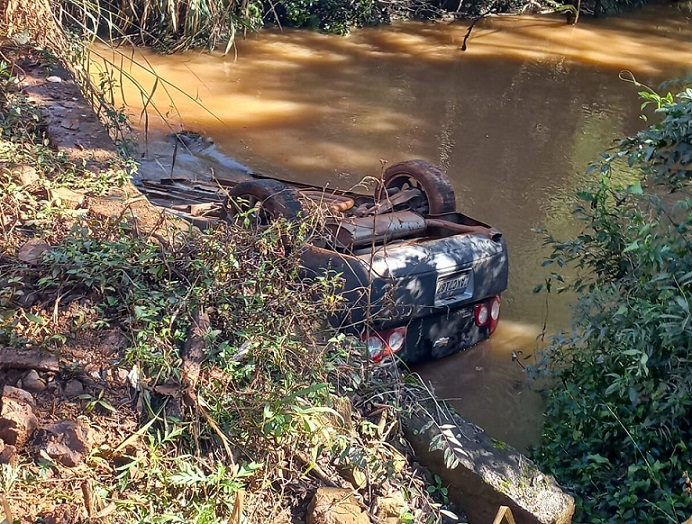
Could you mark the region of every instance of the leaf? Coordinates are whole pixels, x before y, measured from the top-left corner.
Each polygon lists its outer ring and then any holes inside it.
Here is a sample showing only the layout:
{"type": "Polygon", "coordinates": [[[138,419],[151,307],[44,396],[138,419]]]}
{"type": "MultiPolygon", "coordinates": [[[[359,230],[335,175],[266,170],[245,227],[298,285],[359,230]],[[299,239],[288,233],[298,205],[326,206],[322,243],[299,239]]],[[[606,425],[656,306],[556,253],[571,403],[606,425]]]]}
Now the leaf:
{"type": "Polygon", "coordinates": [[[640,247],[637,239],[635,241],[627,246],[622,252],[625,253],[633,251],[639,248],[640,247]]]}
{"type": "Polygon", "coordinates": [[[45,319],[31,313],[25,313],[26,318],[31,322],[41,325],[45,324],[45,319]]]}
{"type": "Polygon", "coordinates": [[[634,184],[628,186],[627,191],[629,194],[638,195],[643,195],[643,191],[640,180],[634,184]]]}
{"type": "Polygon", "coordinates": [[[603,456],[599,454],[591,454],[586,457],[588,461],[594,462],[600,464],[610,464],[610,460],[603,456]]]}

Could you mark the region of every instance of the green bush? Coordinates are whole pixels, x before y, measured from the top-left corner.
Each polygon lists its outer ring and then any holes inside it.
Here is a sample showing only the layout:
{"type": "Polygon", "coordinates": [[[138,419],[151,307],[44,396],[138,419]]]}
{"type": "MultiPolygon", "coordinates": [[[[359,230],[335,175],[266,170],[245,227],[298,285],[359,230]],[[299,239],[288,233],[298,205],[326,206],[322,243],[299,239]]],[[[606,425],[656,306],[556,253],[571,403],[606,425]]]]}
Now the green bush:
{"type": "Polygon", "coordinates": [[[377,0],[281,0],[273,5],[279,24],[297,27],[303,27],[343,35],[348,33],[351,28],[377,24],[389,21],[388,5],[377,0]]]}
{"type": "Polygon", "coordinates": [[[692,317],[689,306],[692,293],[692,201],[688,194],[690,147],[692,136],[692,97],[687,89],[674,98],[647,94],[647,100],[656,102],[663,121],[620,143],[615,153],[603,155],[594,184],[578,194],[574,212],[586,224],[582,233],[570,241],[546,237],[554,252],[546,264],[576,265],[580,276],[567,285],[580,294],[571,332],[555,338],[548,352],[554,384],[549,392],[542,445],[536,454],[537,460],[576,496],[578,509],[576,522],[681,522],[690,516],[692,502],[686,472],[692,470],[692,317]],[[625,163],[637,169],[642,181],[617,182],[624,178],[618,168],[625,163]],[[670,194],[661,185],[646,189],[646,181],[660,181],[677,192],[670,194]]]}

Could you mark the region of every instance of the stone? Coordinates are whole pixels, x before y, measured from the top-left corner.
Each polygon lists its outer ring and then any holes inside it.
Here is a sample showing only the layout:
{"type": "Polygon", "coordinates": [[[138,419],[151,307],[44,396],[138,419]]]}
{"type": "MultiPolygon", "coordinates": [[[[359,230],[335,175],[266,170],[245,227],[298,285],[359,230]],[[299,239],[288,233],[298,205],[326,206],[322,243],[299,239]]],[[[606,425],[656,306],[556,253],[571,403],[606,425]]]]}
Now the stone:
{"type": "Polygon", "coordinates": [[[118,382],[123,385],[127,384],[129,372],[127,369],[121,368],[116,368],[114,372],[114,379],[118,382]]]}
{"type": "Polygon", "coordinates": [[[59,200],[64,207],[74,209],[81,207],[84,201],[84,193],[77,192],[65,187],[58,187],[51,190],[51,196],[53,200],[59,200]]]}
{"type": "Polygon", "coordinates": [[[0,411],[0,438],[6,444],[21,448],[27,443],[35,431],[38,427],[38,420],[33,411],[35,405],[33,397],[30,393],[20,389],[9,386],[3,387],[2,404],[2,408],[0,411]]]}
{"type": "Polygon", "coordinates": [[[33,408],[37,406],[33,395],[29,392],[23,389],[16,387],[5,385],[2,392],[3,402],[7,398],[11,399],[28,404],[33,408]]]}
{"type": "Polygon", "coordinates": [[[377,498],[377,510],[376,514],[379,520],[387,524],[399,524],[400,520],[400,517],[408,507],[407,503],[401,493],[396,492],[389,496],[377,498]]]}
{"type": "Polygon", "coordinates": [[[326,487],[320,487],[316,492],[308,508],[307,524],[370,524],[370,520],[366,512],[362,509],[351,490],[347,489],[326,487]]]}
{"type": "MultiPolygon", "coordinates": [[[[479,427],[467,421],[449,408],[441,415],[436,415],[435,424],[429,425],[430,419],[423,409],[403,420],[404,435],[413,447],[417,459],[441,478],[441,482],[447,486],[450,500],[465,511],[469,524],[483,524],[494,521],[500,506],[509,507],[517,524],[570,524],[575,508],[573,498],[561,490],[553,478],[542,473],[531,460],[509,446],[504,444],[498,445],[479,427]],[[458,442],[454,444],[458,464],[453,470],[445,466],[445,453],[440,449],[430,450],[430,442],[440,433],[436,428],[445,426],[458,442]]],[[[431,405],[427,412],[438,413],[431,405]]]]}
{"type": "Polygon", "coordinates": [[[74,467],[80,464],[85,456],[91,451],[93,440],[90,428],[85,424],[68,420],[63,420],[56,423],[45,426],[40,429],[37,439],[38,450],[57,462],[68,467],[74,467]]]}
{"type": "Polygon", "coordinates": [[[40,178],[35,167],[27,165],[19,165],[12,170],[12,174],[16,176],[18,180],[22,187],[26,187],[30,186],[36,182],[40,180],[40,178]]]}
{"type": "Polygon", "coordinates": [[[33,369],[28,371],[21,381],[22,386],[21,387],[25,390],[31,393],[40,393],[46,390],[47,386],[45,382],[40,377],[36,370],[33,369]]]}
{"type": "Polygon", "coordinates": [[[18,260],[33,265],[40,263],[45,253],[51,250],[51,246],[41,239],[33,238],[28,241],[18,250],[17,255],[18,260]]]}
{"type": "Polygon", "coordinates": [[[100,342],[99,350],[105,355],[114,355],[116,354],[127,345],[127,339],[119,329],[112,329],[107,334],[100,342]]]}
{"type": "Polygon", "coordinates": [[[68,398],[72,398],[82,394],[84,390],[83,384],[79,380],[73,379],[64,384],[62,391],[62,395],[68,398]]]}
{"type": "Polygon", "coordinates": [[[2,444],[2,451],[0,451],[0,464],[10,465],[12,467],[16,467],[19,461],[17,448],[15,446],[7,444],[2,444]]]}
{"type": "Polygon", "coordinates": [[[26,370],[32,369],[54,373],[60,370],[59,362],[56,356],[46,352],[36,349],[24,349],[20,350],[13,348],[6,348],[0,347],[0,369],[7,369],[10,371],[15,371],[20,374],[13,381],[19,380],[24,374],[26,370]]]}

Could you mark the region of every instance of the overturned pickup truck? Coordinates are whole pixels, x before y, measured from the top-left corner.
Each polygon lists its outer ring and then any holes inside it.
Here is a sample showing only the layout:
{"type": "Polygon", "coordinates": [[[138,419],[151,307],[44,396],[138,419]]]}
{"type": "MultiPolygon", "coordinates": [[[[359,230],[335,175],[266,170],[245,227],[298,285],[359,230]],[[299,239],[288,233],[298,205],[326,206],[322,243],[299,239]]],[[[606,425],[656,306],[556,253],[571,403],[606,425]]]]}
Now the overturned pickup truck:
{"type": "Polygon", "coordinates": [[[279,217],[295,221],[315,206],[327,211],[326,241],[304,247],[300,257],[307,277],[338,273],[344,280],[345,307],[330,320],[333,326],[364,339],[374,361],[392,353],[408,364],[442,357],[471,347],[490,336],[496,328],[500,313],[500,296],[508,284],[508,261],[504,239],[498,231],[456,211],[456,200],[451,182],[440,170],[424,161],[414,160],[395,164],[387,168],[373,196],[280,181],[253,174],[240,183],[217,185],[169,179],[156,182],[141,181],[141,188],[153,203],[168,207],[202,224],[210,217],[230,220],[242,213],[246,217],[250,214],[259,226],[279,217]]]}

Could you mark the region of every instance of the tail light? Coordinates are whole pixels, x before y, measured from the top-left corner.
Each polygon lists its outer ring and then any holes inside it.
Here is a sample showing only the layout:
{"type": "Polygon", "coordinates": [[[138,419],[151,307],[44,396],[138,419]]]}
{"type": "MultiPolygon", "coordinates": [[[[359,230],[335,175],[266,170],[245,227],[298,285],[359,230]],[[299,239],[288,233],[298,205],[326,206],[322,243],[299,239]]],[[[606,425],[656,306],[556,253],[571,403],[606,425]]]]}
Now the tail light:
{"type": "Polygon", "coordinates": [[[371,332],[366,341],[369,354],[373,361],[380,362],[386,356],[398,352],[404,347],[406,338],[406,327],[401,327],[379,332],[371,332]]]}
{"type": "Polygon", "coordinates": [[[500,305],[501,299],[499,295],[493,298],[490,302],[490,333],[492,334],[495,330],[499,321],[500,313],[500,305]]]}
{"type": "Polygon", "coordinates": [[[490,311],[487,303],[483,302],[475,305],[474,310],[474,317],[476,325],[480,327],[488,325],[490,318],[490,311]]]}
{"type": "Polygon", "coordinates": [[[476,325],[480,327],[489,326],[491,335],[495,331],[500,317],[500,296],[498,295],[484,302],[479,303],[474,306],[474,318],[476,325]]]}

